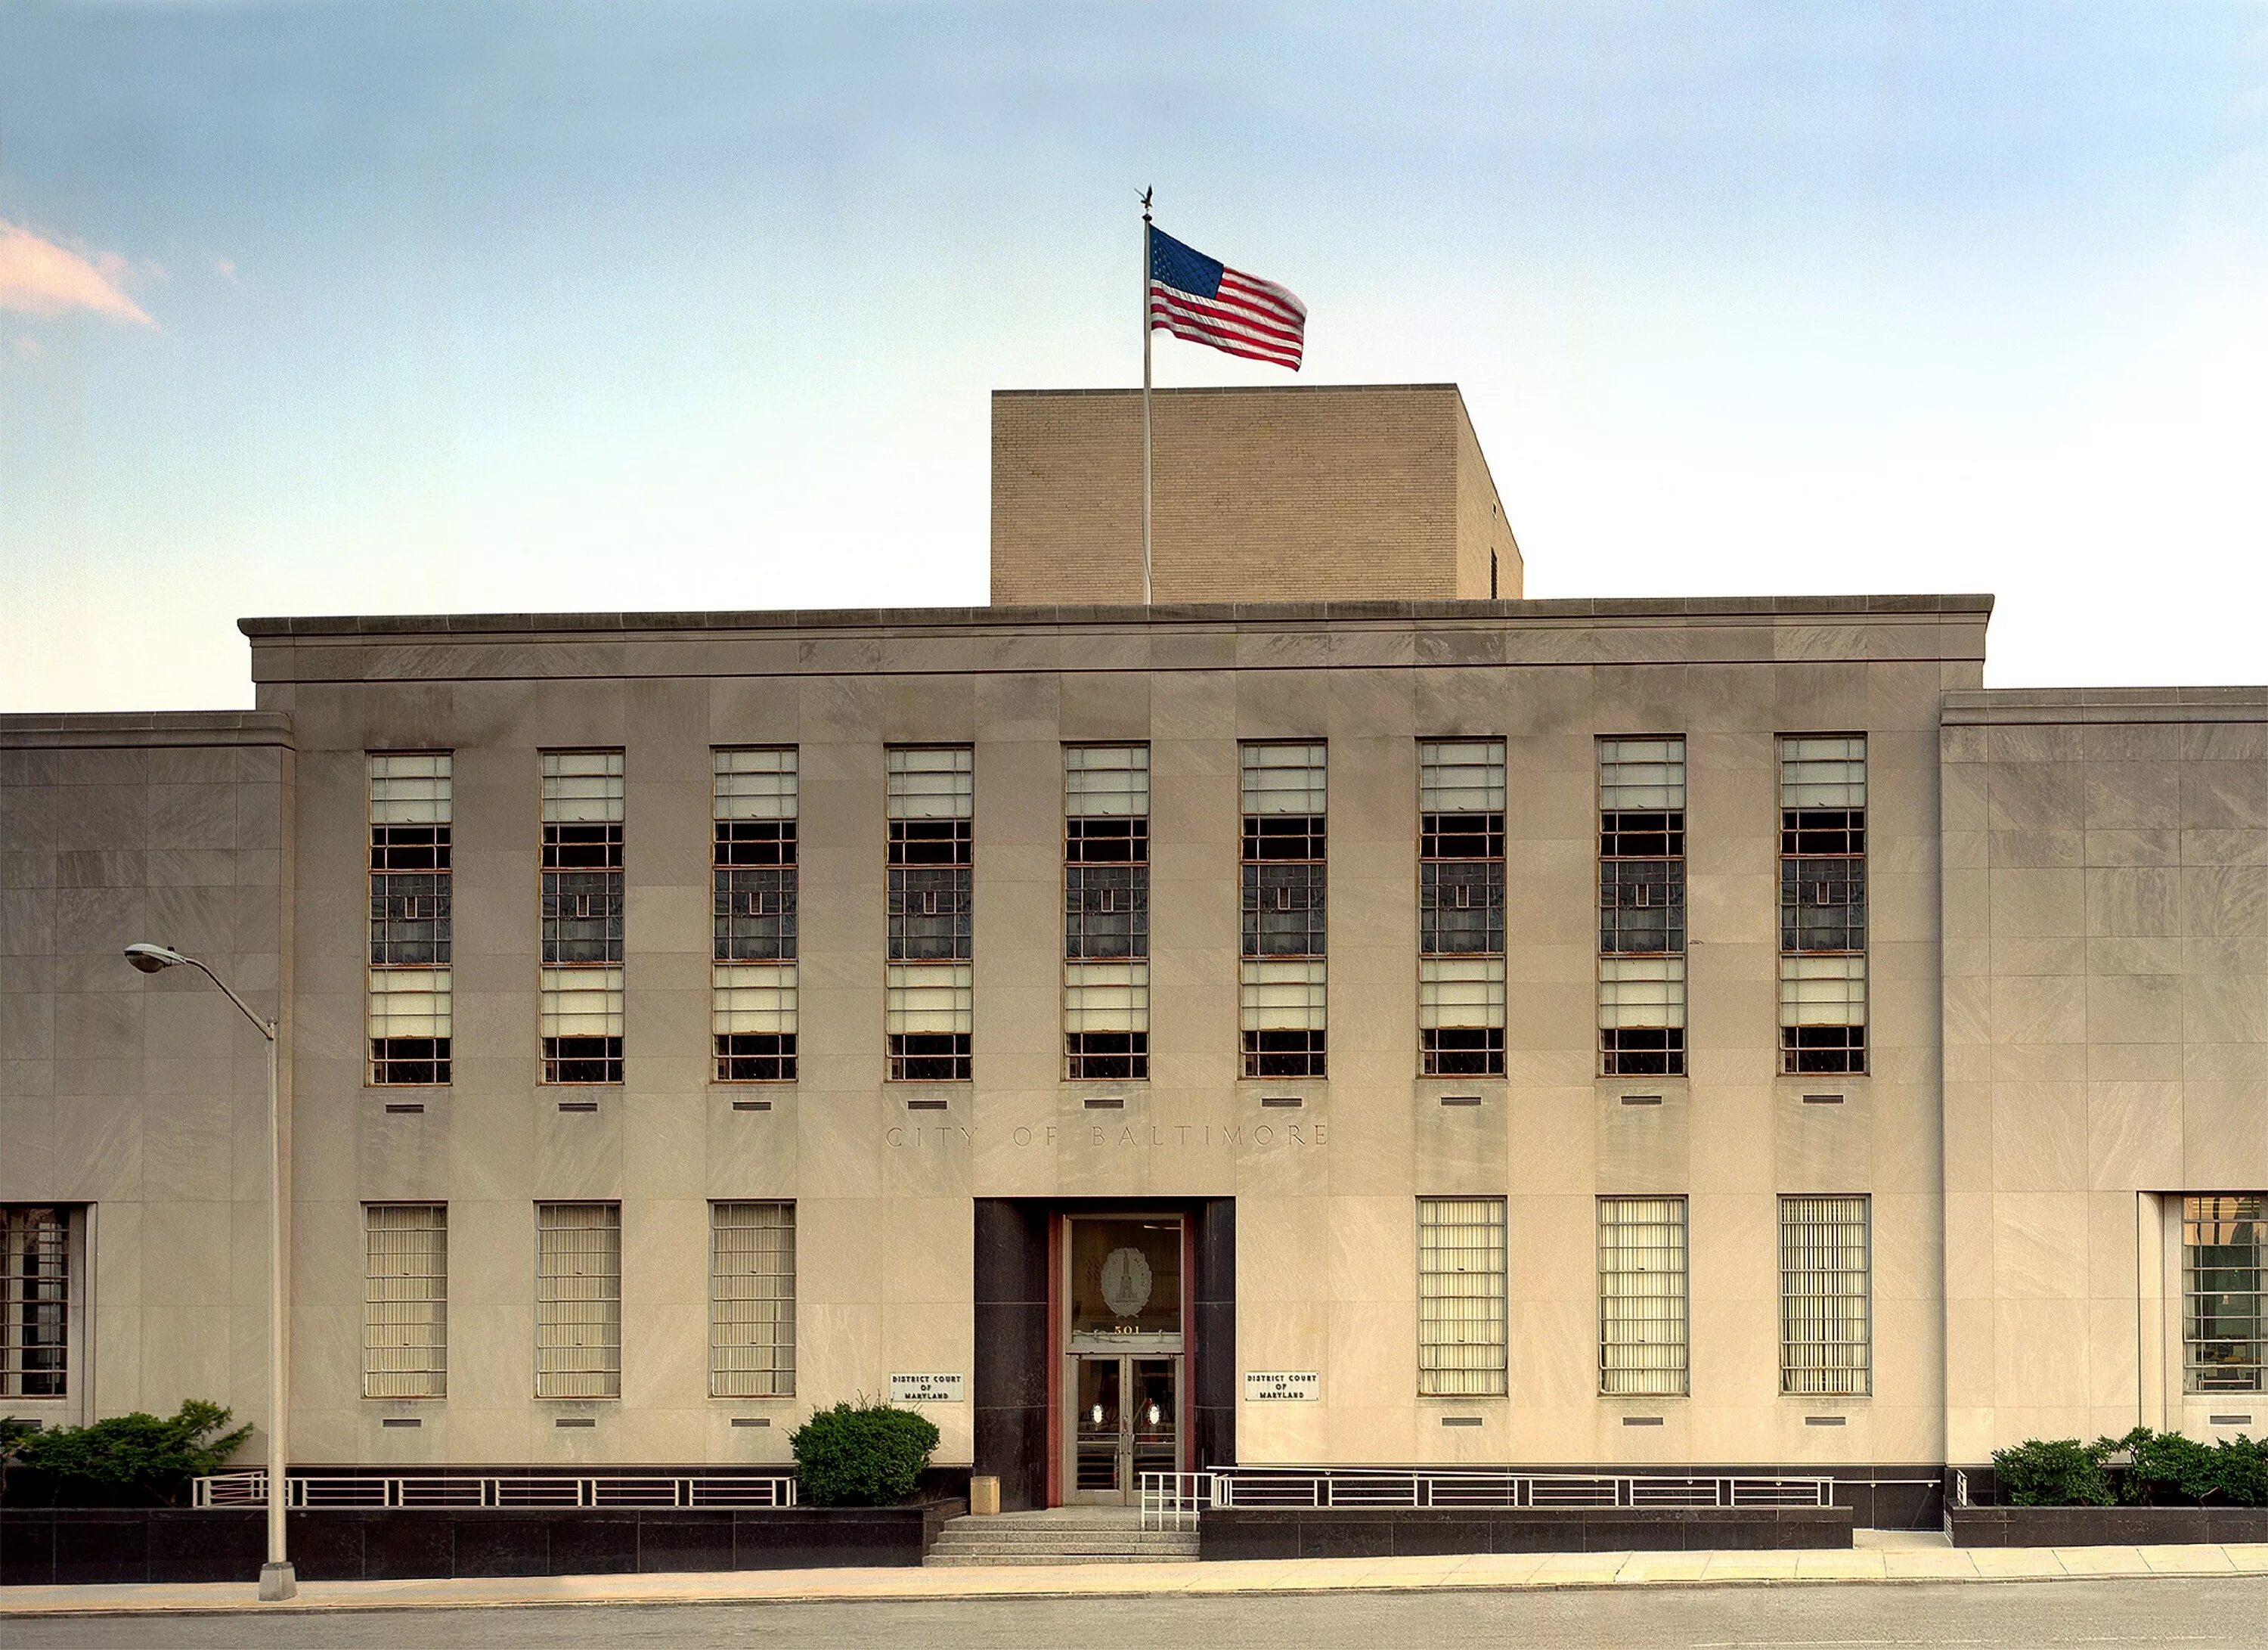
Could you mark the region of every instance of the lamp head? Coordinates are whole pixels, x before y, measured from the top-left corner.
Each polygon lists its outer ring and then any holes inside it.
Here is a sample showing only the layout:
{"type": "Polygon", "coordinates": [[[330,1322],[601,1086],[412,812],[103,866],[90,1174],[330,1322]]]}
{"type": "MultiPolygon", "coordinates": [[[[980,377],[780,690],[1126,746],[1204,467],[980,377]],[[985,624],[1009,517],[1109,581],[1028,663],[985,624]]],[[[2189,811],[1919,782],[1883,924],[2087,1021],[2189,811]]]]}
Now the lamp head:
{"type": "Polygon", "coordinates": [[[138,942],[125,947],[124,955],[133,968],[146,974],[154,974],[188,961],[182,954],[168,947],[145,942],[138,942]]]}

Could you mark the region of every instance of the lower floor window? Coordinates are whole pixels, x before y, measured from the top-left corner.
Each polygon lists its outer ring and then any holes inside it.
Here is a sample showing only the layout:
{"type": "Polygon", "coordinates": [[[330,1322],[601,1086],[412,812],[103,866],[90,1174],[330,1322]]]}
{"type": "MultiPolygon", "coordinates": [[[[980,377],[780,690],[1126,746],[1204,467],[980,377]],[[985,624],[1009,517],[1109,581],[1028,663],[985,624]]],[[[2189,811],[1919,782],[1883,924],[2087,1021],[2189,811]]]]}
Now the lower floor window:
{"type": "Polygon", "coordinates": [[[74,1304],[70,1211],[51,1206],[0,1205],[0,1259],[6,1271],[0,1282],[0,1308],[6,1315],[0,1323],[0,1398],[59,1398],[67,1396],[71,1322],[74,1304]]]}
{"type": "Polygon", "coordinates": [[[546,966],[540,970],[539,1033],[541,1041],[542,1081],[553,1084],[621,1084],[623,1080],[625,972],[620,966],[546,966]]]}
{"type": "Polygon", "coordinates": [[[1689,1390],[1686,1199],[1679,1197],[1604,1197],[1598,1199],[1598,1247],[1601,1393],[1612,1396],[1686,1396],[1689,1390]]]}
{"type": "Polygon", "coordinates": [[[887,1039],[887,1077],[893,1081],[963,1081],[972,1078],[972,1036],[966,1033],[892,1033],[887,1039]]]}
{"type": "Polygon", "coordinates": [[[619,1084],[623,1081],[623,1039],[619,1036],[560,1036],[542,1039],[542,1080],[549,1085],[619,1084]]]}
{"type": "Polygon", "coordinates": [[[1418,976],[1418,1016],[1422,1072],[1425,1075],[1501,1075],[1504,1071],[1504,1029],[1506,1015],[1505,961],[1498,956],[1421,957],[1418,976]]]}
{"type": "Polygon", "coordinates": [[[1781,1028],[1781,1067],[1784,1073],[1863,1073],[1867,1068],[1866,1028],[1862,1026],[1807,1026],[1781,1028]]]}
{"type": "Polygon", "coordinates": [[[1421,1038],[1424,1075],[1503,1075],[1505,1069],[1504,1032],[1500,1028],[1422,1028],[1421,1038]]]}
{"type": "Polygon", "coordinates": [[[1243,1034],[1243,1075],[1248,1078],[1321,1078],[1326,1075],[1326,1035],[1322,1030],[1300,1031],[1246,1030],[1243,1034]]]}
{"type": "Polygon", "coordinates": [[[1681,955],[1609,955],[1599,958],[1598,1019],[1602,1076],[1681,1075],[1686,1071],[1686,960],[1681,955]]]}
{"type": "Polygon", "coordinates": [[[1602,1030],[1602,1075],[1610,1076],[1683,1075],[1686,1068],[1685,1033],[1683,1028],[1608,1028],[1602,1030]]]}
{"type": "Polygon", "coordinates": [[[2183,1201],[2183,1305],[2185,1388],[2193,1394],[2268,1392],[2268,1192],[2187,1197],[2183,1201]]]}
{"type": "Polygon", "coordinates": [[[621,1216],[619,1204],[610,1203],[538,1204],[537,1210],[538,1256],[536,1349],[536,1396],[541,1398],[615,1398],[621,1396],[621,1216]]]}
{"type": "Polygon", "coordinates": [[[1149,1061],[1146,1031],[1139,1032],[1071,1032],[1066,1034],[1066,1078],[1071,1080],[1139,1080],[1149,1077],[1149,1061]]]}
{"type": "Polygon", "coordinates": [[[377,1086],[446,1085],[452,1081],[451,1038],[372,1037],[370,1043],[371,1083],[377,1086]]]}
{"type": "Polygon", "coordinates": [[[716,1035],[716,1081],[724,1082],[792,1081],[797,1077],[797,1036],[793,1034],[729,1033],[716,1035]]]}
{"type": "Polygon", "coordinates": [[[373,968],[369,970],[367,991],[368,1080],[374,1086],[441,1086],[451,1082],[452,970],[445,967],[423,968],[373,968]]]}
{"type": "Polygon", "coordinates": [[[1325,960],[1315,958],[1246,958],[1240,969],[1240,1016],[1243,1075],[1248,1079],[1319,1079],[1326,1076],[1327,984],[1325,960]]]}
{"type": "Polygon", "coordinates": [[[1780,1197],[1780,1389],[1793,1395],[1864,1396],[1871,1392],[1870,1204],[1867,1196],[1803,1196],[1780,1197]]]}
{"type": "Polygon", "coordinates": [[[1865,955],[1854,954],[1783,954],[1779,962],[1781,1070],[1785,1073],[1859,1073],[1867,1071],[1867,972],[1865,955]]]}

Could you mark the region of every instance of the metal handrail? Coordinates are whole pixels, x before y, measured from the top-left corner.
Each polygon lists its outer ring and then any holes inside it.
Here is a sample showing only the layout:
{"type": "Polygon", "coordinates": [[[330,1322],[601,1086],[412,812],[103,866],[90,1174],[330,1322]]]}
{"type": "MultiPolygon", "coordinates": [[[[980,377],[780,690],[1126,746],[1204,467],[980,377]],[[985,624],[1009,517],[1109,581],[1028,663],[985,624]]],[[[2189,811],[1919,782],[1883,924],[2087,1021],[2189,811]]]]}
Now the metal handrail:
{"type": "Polygon", "coordinates": [[[1213,1472],[1143,1472],[1139,1476],[1140,1502],[1140,1526],[1141,1529],[1182,1531],[1194,1528],[1203,1509],[1212,1504],[1213,1472]]]}
{"type": "Polygon", "coordinates": [[[1209,1473],[1144,1473],[1141,1481],[1144,1528],[1189,1528],[1206,1507],[1235,1508],[1502,1509],[1832,1507],[1836,1480],[1825,1477],[1552,1474],[1462,1470],[1373,1470],[1217,1469],[1209,1473]]]}
{"type": "MultiPolygon", "coordinates": [[[[501,1476],[388,1474],[326,1476],[287,1476],[284,1505],[294,1510],[413,1508],[710,1508],[783,1509],[797,1506],[797,1482],[792,1477],[740,1475],[652,1475],[584,1476],[542,1474],[501,1476]]],[[[199,1508],[265,1507],[269,1482],[264,1468],[199,1477],[193,1482],[193,1506],[199,1508]]]]}

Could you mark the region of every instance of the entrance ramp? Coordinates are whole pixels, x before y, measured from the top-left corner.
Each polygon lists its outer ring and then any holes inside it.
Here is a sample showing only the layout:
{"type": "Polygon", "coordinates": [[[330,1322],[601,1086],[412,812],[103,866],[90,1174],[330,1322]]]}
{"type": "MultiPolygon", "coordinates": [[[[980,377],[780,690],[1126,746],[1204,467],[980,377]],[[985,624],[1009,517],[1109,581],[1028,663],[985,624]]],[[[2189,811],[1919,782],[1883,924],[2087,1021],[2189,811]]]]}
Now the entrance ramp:
{"type": "Polygon", "coordinates": [[[1119,1563],[1196,1562],[1198,1553],[1197,1531],[1144,1530],[1138,1507],[1069,1506],[1037,1511],[955,1518],[944,1524],[924,1563],[930,1566],[1055,1565],[1119,1563]]]}

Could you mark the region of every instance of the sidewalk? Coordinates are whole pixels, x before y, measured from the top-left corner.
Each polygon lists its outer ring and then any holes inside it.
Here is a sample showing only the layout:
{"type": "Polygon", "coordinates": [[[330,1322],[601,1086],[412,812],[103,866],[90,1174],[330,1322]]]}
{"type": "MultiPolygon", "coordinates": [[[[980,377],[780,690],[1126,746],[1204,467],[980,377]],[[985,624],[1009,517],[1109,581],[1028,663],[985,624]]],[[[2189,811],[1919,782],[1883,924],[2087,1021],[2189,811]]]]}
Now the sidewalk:
{"type": "Polygon", "coordinates": [[[2268,1577],[2268,1544],[2055,1549],[1967,1549],[1895,1546],[1848,1551],[1524,1554],[965,1569],[845,1569],[438,1580],[306,1582],[290,1603],[259,1605],[247,1582],[25,1587],[0,1589],[0,1618],[22,1616],[460,1609],[529,1606],[912,1601],[1012,1597],[1374,1593],[1432,1589],[1493,1590],[1854,1582],[1906,1584],[2246,1574],[2268,1577]]]}

